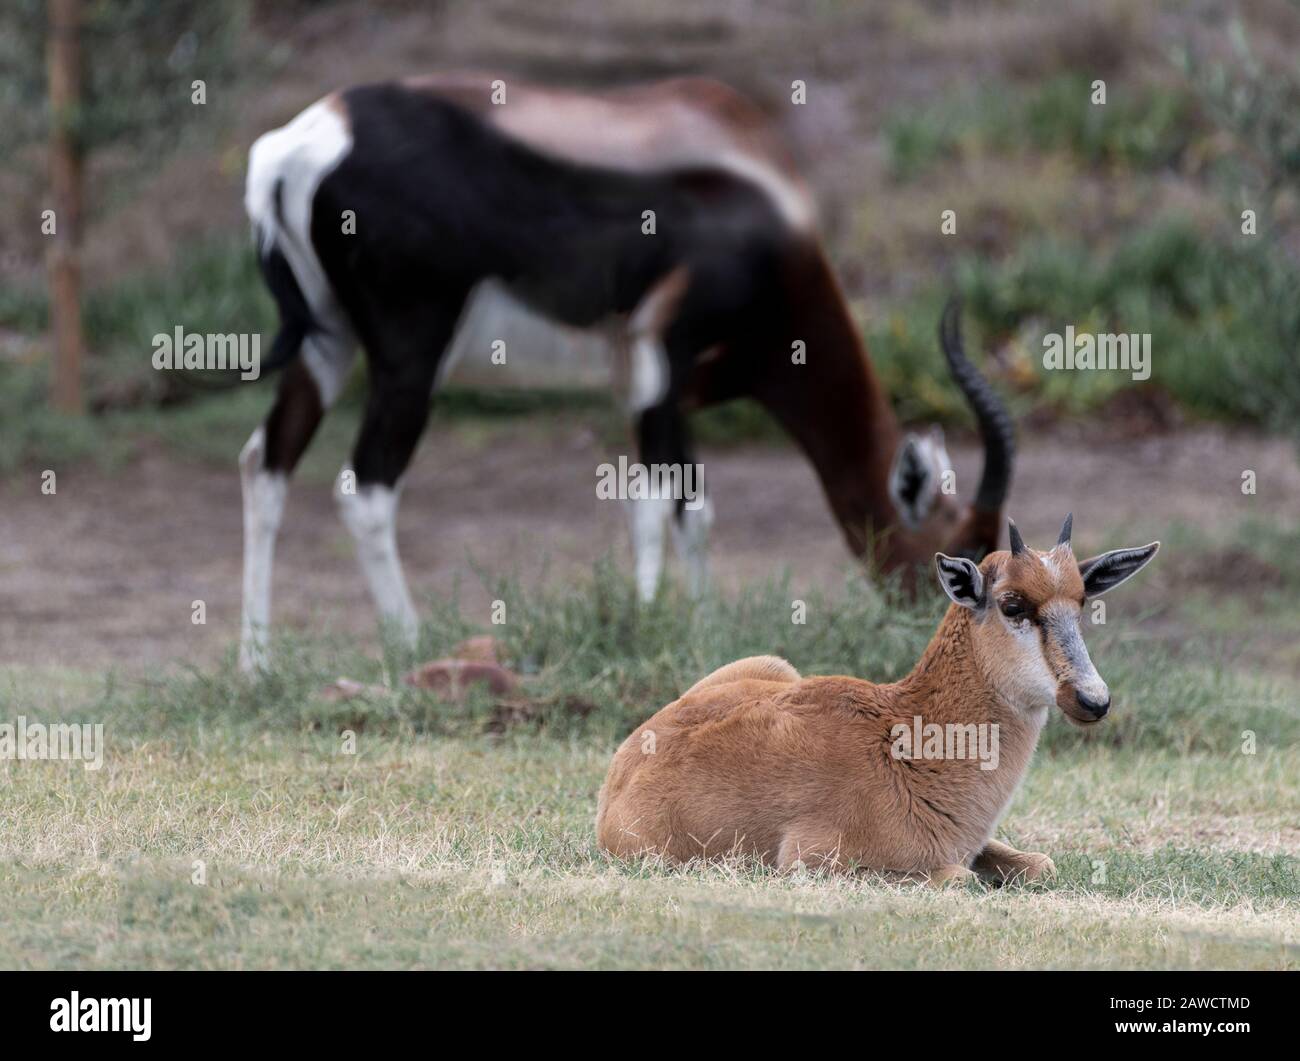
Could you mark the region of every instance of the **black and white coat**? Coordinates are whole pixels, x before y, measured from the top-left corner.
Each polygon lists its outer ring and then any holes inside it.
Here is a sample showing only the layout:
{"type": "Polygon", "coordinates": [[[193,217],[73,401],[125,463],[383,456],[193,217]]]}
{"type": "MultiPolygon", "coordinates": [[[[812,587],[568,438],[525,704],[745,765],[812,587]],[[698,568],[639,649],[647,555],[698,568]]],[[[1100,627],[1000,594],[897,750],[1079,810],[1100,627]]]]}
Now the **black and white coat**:
{"type": "MultiPolygon", "coordinates": [[[[395,524],[401,480],[426,423],[431,395],[450,369],[447,354],[470,299],[490,286],[505,290],[533,313],[573,327],[621,327],[627,360],[624,394],[643,464],[693,464],[686,410],[746,394],[761,400],[812,458],[851,548],[863,553],[874,536],[896,529],[895,544],[928,528],[953,552],[952,535],[971,521],[945,512],[933,486],[948,462],[930,436],[900,436],[821,251],[807,191],[757,108],[716,82],[686,79],[595,95],[454,75],[357,87],[325,98],[252,145],[245,193],[261,264],[283,320],[266,367],[284,367],[274,407],[240,453],[245,530],[241,667],[253,670],[266,659],[273,551],[291,473],[363,347],[368,358],[369,392],[360,434],[335,494],[380,615],[413,640],[418,620],[398,557],[395,524]],[[822,358],[818,371],[792,364],[789,352],[797,339],[822,358]],[[899,480],[904,474],[919,508],[899,514],[899,480]],[[654,234],[643,230],[647,211],[654,211],[654,234]]],[[[672,525],[693,586],[703,585],[710,508],[662,498],[631,505],[637,586],[644,599],[657,590],[668,528],[672,525]]]]}

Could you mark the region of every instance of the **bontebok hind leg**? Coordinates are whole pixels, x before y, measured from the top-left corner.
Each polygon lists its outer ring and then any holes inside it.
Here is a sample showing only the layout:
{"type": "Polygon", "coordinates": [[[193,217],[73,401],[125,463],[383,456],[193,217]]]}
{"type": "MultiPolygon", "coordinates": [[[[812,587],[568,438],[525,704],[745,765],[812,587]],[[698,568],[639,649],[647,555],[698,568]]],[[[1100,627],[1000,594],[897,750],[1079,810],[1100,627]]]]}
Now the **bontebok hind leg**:
{"type": "Polygon", "coordinates": [[[303,354],[283,371],[275,403],[266,421],[256,429],[243,448],[239,457],[243,510],[244,545],[239,666],[247,674],[266,666],[270,615],[274,550],[287,492],[288,479],[311,440],[327,408],[336,395],[356,352],[350,334],[315,332],[304,343],[303,354]]]}

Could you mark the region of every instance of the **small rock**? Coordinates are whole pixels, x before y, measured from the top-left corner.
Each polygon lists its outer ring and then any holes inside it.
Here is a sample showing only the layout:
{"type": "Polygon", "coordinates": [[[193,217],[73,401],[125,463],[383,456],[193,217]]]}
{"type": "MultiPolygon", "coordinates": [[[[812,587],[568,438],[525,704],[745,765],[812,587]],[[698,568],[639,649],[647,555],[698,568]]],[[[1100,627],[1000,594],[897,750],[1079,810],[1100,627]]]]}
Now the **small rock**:
{"type": "Polygon", "coordinates": [[[447,658],[426,663],[405,675],[404,682],[413,687],[431,690],[448,699],[458,702],[464,698],[473,685],[482,685],[495,695],[507,694],[516,688],[519,680],[517,675],[498,664],[447,658]]]}
{"type": "Polygon", "coordinates": [[[491,635],[484,634],[471,637],[457,644],[451,651],[449,655],[453,659],[490,664],[501,664],[502,658],[497,639],[491,635]]]}

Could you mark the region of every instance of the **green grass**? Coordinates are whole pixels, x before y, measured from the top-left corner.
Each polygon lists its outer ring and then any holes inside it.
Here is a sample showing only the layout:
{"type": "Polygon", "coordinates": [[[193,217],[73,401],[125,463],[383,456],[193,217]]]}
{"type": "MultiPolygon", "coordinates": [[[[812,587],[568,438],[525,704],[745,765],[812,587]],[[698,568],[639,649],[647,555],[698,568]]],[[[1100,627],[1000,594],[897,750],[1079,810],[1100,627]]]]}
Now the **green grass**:
{"type": "MultiPolygon", "coordinates": [[[[934,629],[937,605],[908,606],[854,586],[808,603],[808,624],[791,625],[789,595],[778,582],[696,605],[670,593],[638,610],[627,581],[602,568],[590,582],[522,593],[508,577],[488,582],[507,604],[508,624],[492,629],[527,680],[534,721],[487,734],[495,706],[484,696],[456,706],[402,686],[369,699],[329,704],[316,693],[339,673],[383,683],[408,661],[391,647],[375,660],[350,645],[280,640],[274,672],[250,684],[223,665],[201,670],[172,668],[135,679],[45,668],[12,669],[0,685],[6,716],[105,723],[108,746],[101,771],[73,764],[0,762],[8,824],[0,841],[0,965],[30,967],[438,967],[787,968],[1300,967],[1300,861],[1294,855],[1300,788],[1300,721],[1293,689],[1222,668],[1201,649],[1193,661],[1132,638],[1141,620],[1116,607],[1106,628],[1088,633],[1095,660],[1116,694],[1116,715],[1099,731],[1079,732],[1053,717],[1026,779],[998,830],[1011,844],[1052,854],[1061,872],[1048,886],[940,893],[871,879],[786,875],[741,860],[677,867],[609,862],[593,844],[594,798],[615,745],[630,728],[717,664],[757,650],[784,653],[806,672],[844,671],[884,679],[906,671],[934,629]],[[1240,732],[1256,731],[1256,754],[1242,754],[1240,732]]],[[[430,602],[419,658],[433,656],[475,629],[450,599],[430,602]]]]}
{"type": "MultiPolygon", "coordinates": [[[[1300,373],[1295,371],[1294,350],[1300,331],[1300,311],[1284,293],[1300,281],[1300,276],[1262,244],[1223,241],[1173,221],[1136,232],[1108,250],[1098,251],[1068,240],[1047,239],[1027,244],[1003,262],[967,256],[958,261],[953,286],[965,296],[968,352],[1002,346],[1011,371],[1001,390],[1018,389],[1010,397],[1017,411],[1052,409],[1065,416],[1087,414],[1131,390],[1168,395],[1193,415],[1240,421],[1294,434],[1300,419],[1300,373]],[[1043,363],[1045,333],[1063,334],[1067,324],[1079,332],[1151,334],[1150,379],[1136,382],[1126,371],[1048,370],[1043,363]]],[[[950,381],[936,339],[937,321],[950,289],[935,284],[867,323],[867,342],[873,358],[905,418],[954,418],[963,403],[950,381]]]]}
{"type": "Polygon", "coordinates": [[[1174,165],[1203,130],[1192,93],[1180,88],[1108,80],[1106,104],[1092,104],[1092,75],[1069,71],[1027,87],[998,83],[936,103],[896,113],[885,123],[884,136],[891,176],[898,181],[911,181],[966,154],[1063,152],[1089,166],[1151,170],[1174,165]]]}
{"type": "MultiPolygon", "coordinates": [[[[934,339],[939,310],[953,287],[967,295],[972,342],[998,347],[1011,366],[1002,388],[1015,390],[1018,410],[1086,416],[1133,392],[1170,399],[1192,415],[1250,423],[1294,434],[1300,421],[1300,377],[1293,354],[1300,342],[1300,315],[1290,294],[1299,281],[1284,219],[1273,219],[1269,196],[1219,172],[1226,156],[1259,154],[1232,146],[1234,135],[1250,140],[1231,121],[1214,130],[1202,92],[1172,68],[1154,78],[1108,78],[1106,105],[1090,103],[1092,72],[1073,70],[1027,84],[995,81],[936,103],[893,113],[883,129],[887,157],[904,205],[916,200],[916,185],[934,190],[920,201],[936,210],[967,202],[951,278],[935,284],[932,259],[911,271],[913,296],[888,306],[868,327],[869,348],[906,419],[964,417],[934,339]],[[1153,378],[1143,384],[1122,372],[1046,372],[1042,365],[1044,332],[1061,332],[1068,323],[1078,331],[1151,334],[1153,378]],[[970,200],[968,185],[992,176],[1013,181],[1062,181],[1071,191],[1046,217],[1015,197],[970,200]],[[1262,218],[1258,236],[1241,234],[1240,210],[1251,205],[1262,218]],[[1185,189],[1174,208],[1168,192],[1175,184],[1185,189]],[[985,245],[971,253],[972,231],[985,245]]],[[[1282,107],[1267,110],[1283,142],[1293,121],[1282,107]]],[[[905,228],[911,242],[948,257],[917,229],[905,228]]],[[[874,229],[891,227],[889,219],[870,214],[874,229]]],[[[906,267],[914,256],[899,252],[906,267]]]]}
{"type": "MultiPolygon", "coordinates": [[[[92,460],[110,468],[130,460],[139,441],[157,434],[167,440],[172,427],[184,446],[185,439],[212,422],[214,408],[234,408],[233,418],[250,431],[257,417],[240,416],[239,399],[228,392],[213,398],[190,383],[181,372],[158,372],[152,367],[153,335],[172,332],[177,325],[193,332],[261,332],[268,349],[275,322],[273,305],[257,274],[256,260],[246,241],[218,241],[193,247],[165,271],[127,272],[109,286],[87,292],[82,314],[87,346],[83,384],[88,406],[96,415],[72,418],[50,409],[48,350],[42,335],[48,311],[43,291],[11,290],[0,302],[0,328],[39,338],[30,359],[4,367],[0,395],[0,473],[28,465],[60,467],[72,462],[92,460]]],[[[239,386],[260,408],[263,416],[271,397],[267,383],[239,386]]],[[[231,439],[222,439],[229,460],[231,439]]]]}
{"type": "Polygon", "coordinates": [[[1172,610],[1178,621],[1199,633],[1197,639],[1214,644],[1223,658],[1234,658],[1234,665],[1300,676],[1300,609],[1296,608],[1296,595],[1300,588],[1300,559],[1295,551],[1296,529],[1290,522],[1251,518],[1213,532],[1199,525],[1176,523],[1162,536],[1177,567],[1173,577],[1182,587],[1172,610]]]}
{"type": "MultiPolygon", "coordinates": [[[[888,591],[866,591],[858,575],[850,574],[837,592],[805,594],[806,624],[791,623],[793,593],[776,579],[729,595],[691,601],[670,588],[648,607],[637,604],[632,582],[603,562],[589,583],[524,588],[508,575],[484,577],[491,597],[506,602],[507,624],[478,627],[462,618],[456,595],[428,599],[419,649],[413,655],[389,647],[376,659],[345,639],[335,643],[284,638],[278,643],[277,668],[257,684],[240,680],[231,667],[159,677],[142,685],[108,680],[94,705],[94,714],[127,734],[166,735],[177,722],[200,727],[243,727],[255,733],[271,724],[304,730],[366,727],[368,732],[427,732],[455,737],[481,732],[492,706],[480,700],[452,708],[426,693],[390,680],[415,661],[438,657],[471,633],[493,633],[513,666],[530,676],[530,710],[535,726],[558,734],[597,733],[608,739],[626,732],[701,676],[735,658],[762,653],[782,654],[804,673],[849,673],[879,681],[894,681],[908,672],[928,642],[943,611],[939,600],[910,605],[888,591]],[[340,674],[393,687],[385,695],[338,704],[322,700],[314,694],[340,674]]],[[[1116,691],[1117,710],[1107,726],[1084,734],[1062,726],[1047,729],[1041,747],[1048,751],[1096,745],[1228,754],[1239,745],[1242,729],[1251,729],[1260,742],[1279,748],[1300,742],[1300,720],[1291,690],[1266,677],[1237,673],[1201,651],[1178,652],[1143,636],[1143,616],[1116,601],[1104,626],[1091,627],[1087,635],[1095,663],[1116,691]]]]}

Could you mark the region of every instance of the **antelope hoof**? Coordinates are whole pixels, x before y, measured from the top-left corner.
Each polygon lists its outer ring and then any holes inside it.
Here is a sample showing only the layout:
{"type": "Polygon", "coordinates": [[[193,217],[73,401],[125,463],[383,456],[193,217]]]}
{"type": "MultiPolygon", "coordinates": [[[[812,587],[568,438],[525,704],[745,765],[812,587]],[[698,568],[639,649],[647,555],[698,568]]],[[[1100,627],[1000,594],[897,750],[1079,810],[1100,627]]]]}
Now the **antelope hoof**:
{"type": "Polygon", "coordinates": [[[1012,875],[1011,879],[1025,882],[1051,880],[1056,874],[1056,868],[1054,862],[1048,855],[1041,853],[1024,853],[1021,857],[1021,864],[1012,875]]]}
{"type": "Polygon", "coordinates": [[[939,889],[962,888],[976,878],[976,874],[965,867],[957,865],[947,865],[939,868],[931,872],[925,882],[930,887],[939,889]]]}
{"type": "Polygon", "coordinates": [[[991,874],[992,881],[1003,884],[1023,884],[1048,880],[1055,876],[1056,868],[1051,858],[1045,854],[1039,853],[1018,852],[1012,857],[1006,858],[994,867],[985,870],[991,874]]]}

